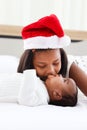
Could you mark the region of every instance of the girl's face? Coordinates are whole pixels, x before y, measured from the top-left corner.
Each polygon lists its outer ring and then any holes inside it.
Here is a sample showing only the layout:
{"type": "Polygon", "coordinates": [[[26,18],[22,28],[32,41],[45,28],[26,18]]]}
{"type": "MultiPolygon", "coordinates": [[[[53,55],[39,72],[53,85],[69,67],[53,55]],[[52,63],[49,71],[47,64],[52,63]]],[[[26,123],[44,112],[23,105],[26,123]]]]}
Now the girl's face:
{"type": "Polygon", "coordinates": [[[58,72],[59,74],[59,72],[61,68],[61,59],[60,50],[58,49],[52,49],[54,50],[50,50],[38,51],[39,52],[34,51],[34,56],[33,63],[34,67],[36,70],[37,74],[41,79],[45,81],[47,79],[48,75],[56,75],[58,72]]]}

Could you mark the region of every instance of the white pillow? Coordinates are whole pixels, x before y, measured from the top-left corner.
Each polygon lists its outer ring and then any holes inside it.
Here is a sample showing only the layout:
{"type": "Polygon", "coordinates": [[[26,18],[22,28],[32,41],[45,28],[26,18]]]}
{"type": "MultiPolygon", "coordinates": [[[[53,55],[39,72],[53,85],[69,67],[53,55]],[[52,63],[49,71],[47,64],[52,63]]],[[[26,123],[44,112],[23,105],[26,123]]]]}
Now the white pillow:
{"type": "Polygon", "coordinates": [[[17,57],[8,55],[0,55],[0,73],[12,73],[17,72],[18,62],[19,64],[19,59],[17,57]]]}

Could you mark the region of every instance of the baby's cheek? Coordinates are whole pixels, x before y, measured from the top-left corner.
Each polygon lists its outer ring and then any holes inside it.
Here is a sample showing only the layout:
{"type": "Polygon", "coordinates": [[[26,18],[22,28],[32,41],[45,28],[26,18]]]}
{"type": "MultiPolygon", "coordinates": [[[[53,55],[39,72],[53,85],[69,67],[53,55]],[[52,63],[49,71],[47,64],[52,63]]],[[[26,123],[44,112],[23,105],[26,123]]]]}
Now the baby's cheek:
{"type": "Polygon", "coordinates": [[[55,81],[51,78],[52,79],[47,79],[46,82],[47,85],[51,87],[51,86],[55,85],[55,81]]]}
{"type": "Polygon", "coordinates": [[[45,83],[47,86],[51,86],[52,83],[51,82],[48,78],[45,82],[45,83]]]}

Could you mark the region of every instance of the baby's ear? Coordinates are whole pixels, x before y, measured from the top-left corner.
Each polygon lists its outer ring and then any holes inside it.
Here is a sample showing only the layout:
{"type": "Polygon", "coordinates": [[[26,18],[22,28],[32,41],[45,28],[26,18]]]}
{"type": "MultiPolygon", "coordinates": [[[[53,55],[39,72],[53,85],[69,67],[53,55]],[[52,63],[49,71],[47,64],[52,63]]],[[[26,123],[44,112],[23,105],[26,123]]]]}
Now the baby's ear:
{"type": "Polygon", "coordinates": [[[61,94],[60,90],[56,89],[54,90],[53,91],[53,96],[55,100],[61,100],[62,98],[62,92],[61,94]]]}

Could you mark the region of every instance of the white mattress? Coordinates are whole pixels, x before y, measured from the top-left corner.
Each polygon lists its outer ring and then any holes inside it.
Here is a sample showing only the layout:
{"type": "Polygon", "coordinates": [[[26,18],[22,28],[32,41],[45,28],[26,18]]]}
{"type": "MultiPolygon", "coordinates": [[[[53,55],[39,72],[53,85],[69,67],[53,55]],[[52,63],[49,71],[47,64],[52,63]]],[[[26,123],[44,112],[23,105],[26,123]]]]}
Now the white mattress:
{"type": "Polygon", "coordinates": [[[44,106],[30,107],[19,105],[15,103],[0,103],[0,130],[87,130],[87,100],[83,101],[80,101],[76,107],[64,107],[54,106],[48,105],[44,106]]]}

